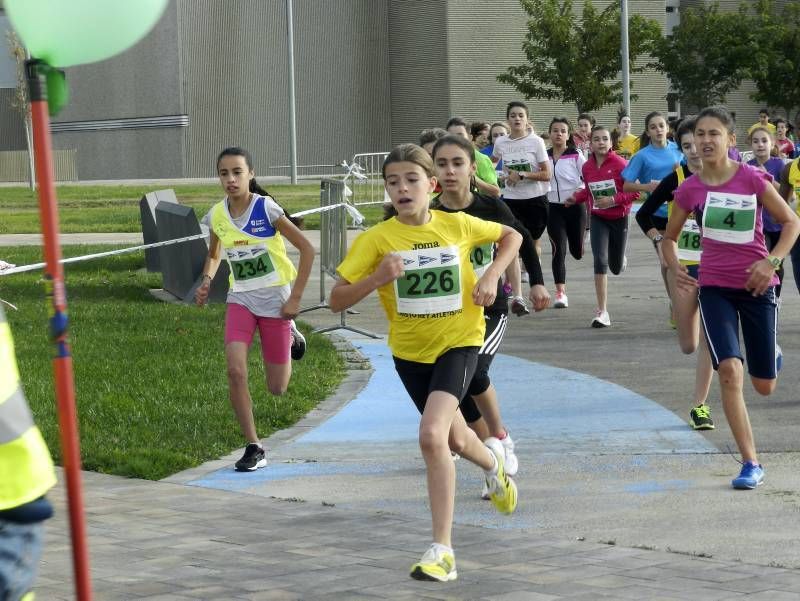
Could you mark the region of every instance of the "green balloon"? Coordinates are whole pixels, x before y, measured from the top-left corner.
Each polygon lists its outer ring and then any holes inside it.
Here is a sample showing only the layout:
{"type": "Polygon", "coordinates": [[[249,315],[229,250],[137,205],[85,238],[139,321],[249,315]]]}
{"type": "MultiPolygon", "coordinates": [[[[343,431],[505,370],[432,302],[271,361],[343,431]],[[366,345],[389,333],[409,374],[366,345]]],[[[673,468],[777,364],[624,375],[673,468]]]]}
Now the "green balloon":
{"type": "Polygon", "coordinates": [[[48,112],[51,117],[55,117],[69,101],[69,91],[64,72],[57,69],[49,69],[46,75],[46,82],[48,106],[48,112]]]}
{"type": "Polygon", "coordinates": [[[159,20],[169,0],[5,0],[4,8],[14,27],[31,55],[56,67],[64,67],[100,61],[122,52],[143,38],[159,20]]]}

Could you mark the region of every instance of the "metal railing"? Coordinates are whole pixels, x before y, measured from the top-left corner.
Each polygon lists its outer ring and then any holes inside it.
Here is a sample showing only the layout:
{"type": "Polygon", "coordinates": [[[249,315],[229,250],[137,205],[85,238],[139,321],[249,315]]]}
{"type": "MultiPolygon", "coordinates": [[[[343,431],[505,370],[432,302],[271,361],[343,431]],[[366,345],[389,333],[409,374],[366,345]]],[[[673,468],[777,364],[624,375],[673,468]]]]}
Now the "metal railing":
{"type": "MultiPolygon", "coordinates": [[[[301,313],[329,307],[326,290],[326,276],[335,279],[337,275],[337,268],[347,254],[347,217],[354,210],[346,205],[345,196],[345,182],[329,178],[321,179],[320,194],[320,209],[327,207],[334,207],[320,212],[320,265],[319,304],[302,309],[301,313]]],[[[379,338],[376,334],[347,325],[346,318],[347,314],[358,314],[353,309],[340,312],[340,321],[339,325],[317,328],[313,332],[320,333],[329,332],[342,329],[352,331],[373,338],[379,338]]]]}
{"type": "Polygon", "coordinates": [[[347,170],[343,180],[346,185],[344,193],[347,202],[357,207],[361,206],[382,204],[387,201],[382,176],[382,166],[389,152],[378,152],[376,153],[365,153],[355,154],[349,164],[344,160],[341,166],[347,170]]]}

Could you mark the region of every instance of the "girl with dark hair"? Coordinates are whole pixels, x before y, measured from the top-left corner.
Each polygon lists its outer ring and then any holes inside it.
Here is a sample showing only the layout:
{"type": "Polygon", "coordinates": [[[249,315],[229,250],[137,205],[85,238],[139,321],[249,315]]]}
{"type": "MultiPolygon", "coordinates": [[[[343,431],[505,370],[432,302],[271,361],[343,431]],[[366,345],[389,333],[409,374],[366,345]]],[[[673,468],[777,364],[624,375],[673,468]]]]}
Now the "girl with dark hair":
{"type": "Polygon", "coordinates": [[[451,540],[456,480],[451,450],[483,469],[493,505],[502,513],[513,513],[517,504],[517,488],[504,469],[505,449],[500,441],[492,437],[484,443],[467,427],[459,408],[476,367],[479,347],[484,343],[484,306],[491,306],[497,293],[497,281],[518,252],[521,236],[509,226],[484,221],[462,213],[451,214],[430,210],[429,196],[436,181],[430,156],[419,146],[404,144],[392,150],[383,164],[385,187],[397,214],[362,233],[354,242],[338,269],[339,279],[330,292],[330,306],[333,311],[343,311],[377,290],[390,325],[388,342],[399,377],[420,414],[419,443],[427,470],[427,482],[434,540],[420,560],[411,567],[411,577],[420,580],[450,581],[458,578],[451,540]],[[469,261],[473,249],[492,243],[498,244],[495,258],[479,278],[469,261]]]}
{"type": "Polygon", "coordinates": [[[794,157],[794,143],[787,137],[788,129],[788,123],[784,118],[780,117],[775,120],[776,133],[775,134],[775,144],[777,148],[779,158],[786,159],[790,159],[794,157]]]}
{"type": "Polygon", "coordinates": [[[223,257],[230,267],[230,288],[228,293],[225,332],[225,348],[230,400],[247,444],[243,456],[235,464],[236,471],[253,471],[266,465],[265,452],[256,431],[247,376],[247,356],[256,328],[259,332],[268,390],[276,396],[286,391],[291,375],[291,358],[300,359],[305,351],[305,340],[292,321],[300,311],[300,300],[312,268],[315,254],[314,248],[283,210],[256,182],[251,155],[245,150],[233,147],[224,149],[217,158],[217,172],[226,197],[214,206],[204,220],[210,227],[209,252],[202,271],[201,282],[195,294],[196,303],[201,306],[207,302],[211,283],[223,257]],[[300,252],[299,270],[295,268],[285,252],[284,237],[300,252]]]}
{"type": "MultiPolygon", "coordinates": [[[[452,213],[461,211],[478,218],[507,225],[518,231],[524,237],[520,253],[529,272],[536,275],[530,291],[530,299],[536,311],[544,310],[549,303],[549,295],[543,284],[538,256],[529,233],[516,219],[506,205],[499,199],[481,194],[470,184],[475,171],[475,164],[470,144],[459,136],[447,136],[437,141],[433,149],[433,158],[436,176],[442,187],[442,193],[433,199],[432,208],[452,213]]],[[[506,429],[501,417],[496,392],[490,381],[488,373],[492,360],[500,345],[507,325],[508,299],[501,279],[497,283],[498,288],[495,302],[484,309],[486,328],[483,344],[479,350],[477,368],[468,388],[468,395],[461,404],[461,411],[468,424],[483,441],[493,436],[502,442],[506,452],[506,473],[512,477],[517,473],[518,465],[513,442],[506,429]]],[[[486,244],[472,249],[470,257],[475,273],[482,273],[492,263],[494,255],[494,244],[486,244]]],[[[489,499],[488,489],[484,488],[483,498],[489,499]]]]}
{"type": "MultiPolygon", "coordinates": [[[[768,173],[772,176],[772,185],[778,190],[784,164],[783,160],[772,155],[774,140],[770,130],[765,127],[759,126],[752,129],[748,136],[753,154],[753,158],[746,163],[768,173]]],[[[767,250],[770,251],[779,242],[781,226],[773,221],[767,212],[763,217],[763,228],[767,250]]],[[[783,265],[776,272],[780,282],[775,288],[776,298],[780,299],[784,272],[783,265]]]]}
{"type": "MultiPolygon", "coordinates": [[[[640,139],[641,149],[635,153],[622,173],[624,181],[623,191],[644,193],[642,199],[646,201],[646,195],[654,191],[661,180],[672,172],[676,166],[682,162],[682,155],[674,141],[667,140],[668,126],[663,114],[654,110],[645,117],[645,129],[640,139]]],[[[667,207],[662,205],[651,217],[659,234],[663,235],[665,230],[668,216],[667,207]]],[[[662,279],[668,296],[670,295],[665,267],[661,266],[662,279]]],[[[670,308],[670,320],[673,324],[675,318],[670,308]]]]}
{"type": "Polygon", "coordinates": [[[548,205],[546,193],[549,189],[550,173],[550,163],[542,138],[534,133],[530,125],[527,105],[519,101],[511,101],[507,107],[507,118],[510,128],[509,134],[496,139],[493,154],[494,159],[503,162],[503,168],[505,183],[503,198],[519,221],[527,228],[534,240],[537,242],[546,228],[548,205]]]}
{"type": "Polygon", "coordinates": [[[622,111],[619,116],[618,123],[616,130],[616,142],[613,149],[623,158],[629,160],[639,150],[641,142],[639,138],[630,132],[632,123],[629,115],[622,111]]]}
{"type": "MultiPolygon", "coordinates": [[[[679,345],[683,353],[690,354],[697,351],[694,397],[689,413],[689,425],[696,430],[709,430],[715,427],[707,401],[713,374],[709,352],[705,340],[700,337],[697,296],[677,294],[675,282],[668,270],[670,298],[675,314],[679,345]]],[[[686,118],[678,125],[675,136],[686,159],[686,164],[678,166],[673,172],[662,180],[636,213],[636,219],[643,232],[651,240],[659,255],[662,266],[667,266],[661,249],[663,237],[653,223],[652,216],[659,207],[666,203],[671,215],[675,190],[688,178],[702,170],[703,164],[694,140],[694,118],[686,118]]],[[[697,278],[699,261],[702,252],[700,228],[693,213],[687,219],[680,233],[677,252],[679,261],[693,278],[697,278]]]]}
{"type": "Polygon", "coordinates": [[[709,107],[699,112],[694,129],[694,140],[701,152],[703,168],[677,188],[665,238],[661,244],[664,257],[674,277],[678,294],[698,296],[702,324],[714,368],[718,372],[723,409],[742,458],[742,469],[731,485],[738,489],[754,489],[763,482],[764,470],[758,459],[743,391],[745,353],[751,382],[760,395],[770,395],[775,389],[783,357],[777,342],[777,308],[773,287],[779,283],[775,272],[791,249],[800,231],[800,221],[771,184],[769,175],[754,167],[731,160],[728,155],[728,148],[736,143],[734,121],[724,107],[709,107]],[[677,245],[684,223],[692,212],[701,222],[702,248],[698,278],[693,278],[678,260],[677,245]],[[765,245],[762,221],[765,208],[782,228],[780,238],[770,253],[765,245]],[[739,334],[740,325],[745,349],[742,353],[739,334]]]}
{"type": "Polygon", "coordinates": [[[587,215],[583,208],[574,204],[574,194],[583,187],[582,168],[587,159],[574,147],[570,122],[564,117],[556,117],[551,122],[549,128],[551,147],[548,152],[552,165],[552,175],[550,183],[550,190],[547,194],[549,203],[547,228],[552,250],[552,269],[556,290],[553,306],[557,308],[568,308],[568,298],[566,292],[566,256],[568,251],[576,260],[582,259],[587,215]]]}
{"type": "Polygon", "coordinates": [[[591,115],[587,113],[580,113],[577,119],[577,130],[572,135],[573,144],[586,158],[590,152],[591,135],[592,129],[596,123],[595,118],[591,115]]]}
{"type": "Polygon", "coordinates": [[[489,136],[490,124],[485,121],[475,121],[470,124],[470,137],[475,147],[481,150],[490,144],[489,136]]]}
{"type": "Polygon", "coordinates": [[[608,270],[618,276],[624,269],[628,230],[628,217],[632,203],[637,197],[637,193],[627,193],[622,190],[622,172],[627,162],[611,150],[611,139],[609,130],[602,126],[594,126],[591,136],[591,154],[581,170],[585,186],[579,190],[565,203],[569,206],[576,203],[587,203],[591,210],[590,231],[591,246],[594,259],[594,280],[598,306],[590,326],[597,328],[609,327],[611,322],[607,307],[608,270]]]}

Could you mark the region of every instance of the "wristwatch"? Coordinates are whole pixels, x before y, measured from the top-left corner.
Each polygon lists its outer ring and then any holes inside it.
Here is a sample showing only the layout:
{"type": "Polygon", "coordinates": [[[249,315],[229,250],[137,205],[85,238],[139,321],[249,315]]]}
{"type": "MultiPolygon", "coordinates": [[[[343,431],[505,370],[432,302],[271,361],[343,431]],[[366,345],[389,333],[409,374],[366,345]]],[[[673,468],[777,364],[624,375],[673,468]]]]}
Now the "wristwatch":
{"type": "Polygon", "coordinates": [[[652,240],[654,247],[657,247],[660,242],[664,239],[664,236],[660,234],[657,234],[652,240]]]}
{"type": "Polygon", "coordinates": [[[783,259],[779,257],[772,255],[768,255],[766,258],[773,267],[776,270],[780,269],[783,263],[783,259]]]}

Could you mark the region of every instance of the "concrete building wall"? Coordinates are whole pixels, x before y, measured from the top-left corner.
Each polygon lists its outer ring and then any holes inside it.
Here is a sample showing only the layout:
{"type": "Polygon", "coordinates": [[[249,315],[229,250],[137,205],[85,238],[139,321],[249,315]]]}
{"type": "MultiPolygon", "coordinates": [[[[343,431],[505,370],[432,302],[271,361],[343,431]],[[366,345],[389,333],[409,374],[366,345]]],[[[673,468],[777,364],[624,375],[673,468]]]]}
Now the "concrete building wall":
{"type": "Polygon", "coordinates": [[[24,129],[21,115],[10,107],[15,93],[14,88],[0,88],[0,133],[0,151],[13,150],[22,150],[26,149],[26,145],[24,129]]]}
{"type": "Polygon", "coordinates": [[[390,0],[388,30],[391,91],[391,145],[409,142],[417,142],[421,129],[438,126],[443,128],[451,112],[451,101],[448,63],[452,58],[448,41],[447,0],[390,0]]]}
{"type": "MultiPolygon", "coordinates": [[[[66,69],[70,95],[69,103],[52,122],[61,124],[88,121],[125,119],[139,117],[156,117],[183,113],[183,101],[181,95],[181,71],[177,53],[179,33],[176,4],[172,1],[156,27],[139,43],[121,55],[108,60],[66,69]]],[[[53,143],[55,149],[76,149],[77,174],[80,180],[104,179],[180,177],[184,175],[184,153],[185,133],[183,128],[121,129],[53,132],[53,143]]]]}
{"type": "MultiPolygon", "coordinates": [[[[238,145],[251,150],[258,175],[286,175],[289,170],[269,168],[289,165],[289,115],[285,2],[256,0],[217,1],[213,0],[179,0],[186,109],[191,118],[186,151],[187,177],[213,176],[215,155],[225,146],[238,145]]],[[[293,4],[298,165],[334,164],[358,152],[386,151],[390,143],[389,64],[386,30],[388,25],[387,3],[382,0],[333,0],[323,3],[312,0],[296,0],[293,4]]],[[[320,173],[320,168],[309,168],[306,173],[320,173]]]]}

